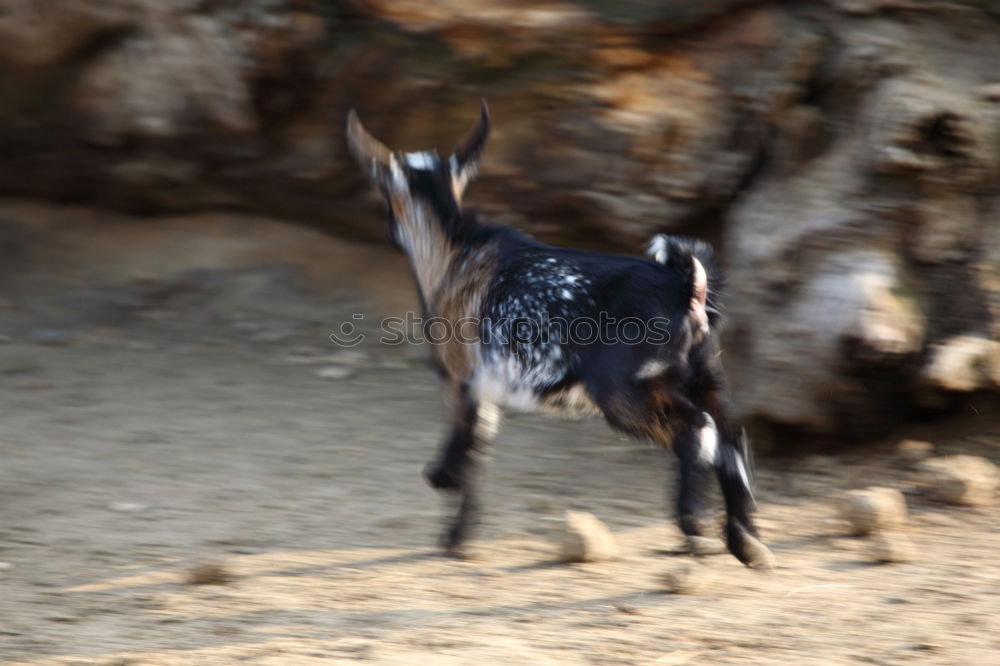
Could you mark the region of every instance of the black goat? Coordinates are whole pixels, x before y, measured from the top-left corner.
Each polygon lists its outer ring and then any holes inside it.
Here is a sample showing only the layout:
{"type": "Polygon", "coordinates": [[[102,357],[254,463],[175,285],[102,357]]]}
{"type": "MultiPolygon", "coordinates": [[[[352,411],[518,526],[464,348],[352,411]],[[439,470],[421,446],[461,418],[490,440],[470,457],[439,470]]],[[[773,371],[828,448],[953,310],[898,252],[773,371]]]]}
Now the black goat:
{"type": "Polygon", "coordinates": [[[346,134],[351,152],[384,195],[388,208],[388,235],[410,258],[425,316],[450,323],[463,336],[432,346],[432,361],[443,380],[453,409],[452,430],[438,458],[424,472],[432,487],[460,493],[459,513],[443,538],[448,551],[459,552],[478,510],[479,456],[483,442],[495,434],[502,409],[602,414],[614,429],[673,449],[680,461],[679,526],[688,538],[701,535],[696,519],[700,477],[714,468],[723,492],[727,511],[726,543],[730,552],[748,566],[770,565],[771,554],[755,535],[747,437],[732,419],[718,347],[717,271],[710,247],[698,241],[659,235],[650,244],[651,259],[558,248],[541,243],[511,228],[486,225],[460,207],[462,194],[475,173],[489,132],[489,115],[484,102],[479,123],[448,159],[442,160],[433,152],[395,153],[366,132],[352,110],[346,134]]]}

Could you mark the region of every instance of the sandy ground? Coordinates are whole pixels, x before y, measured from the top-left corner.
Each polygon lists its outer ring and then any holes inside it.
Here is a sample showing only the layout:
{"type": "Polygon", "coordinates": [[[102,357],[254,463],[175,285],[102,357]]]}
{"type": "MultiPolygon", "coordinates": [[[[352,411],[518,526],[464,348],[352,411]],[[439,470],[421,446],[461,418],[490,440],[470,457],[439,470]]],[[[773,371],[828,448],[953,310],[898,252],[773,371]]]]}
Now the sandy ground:
{"type": "MultiPolygon", "coordinates": [[[[564,423],[519,416],[504,423],[490,464],[484,521],[468,562],[444,558],[433,548],[447,505],[419,477],[445,429],[438,388],[413,347],[389,347],[370,340],[348,354],[331,345],[326,335],[353,313],[399,312],[411,302],[400,259],[266,221],[218,217],[162,221],[110,220],[98,213],[4,204],[0,279],[0,663],[7,665],[304,665],[364,661],[391,664],[1000,664],[1000,508],[970,509],[938,505],[915,491],[913,475],[893,456],[891,439],[837,454],[759,460],[760,528],[779,561],[773,575],[747,571],[726,554],[703,559],[715,580],[697,595],[666,594],[661,576],[690,559],[665,552],[681,543],[667,503],[674,465],[664,453],[614,435],[599,421],[564,423]],[[906,564],[873,565],[865,539],[847,536],[834,502],[844,490],[875,484],[906,491],[917,558],[906,564]],[[620,541],[623,557],[611,563],[568,565],[555,561],[563,514],[568,508],[589,511],[606,521],[620,541]],[[204,585],[189,582],[192,567],[216,563],[229,579],[204,585]]],[[[929,437],[944,451],[1000,456],[1000,416],[981,412],[899,434],[929,437]]]]}

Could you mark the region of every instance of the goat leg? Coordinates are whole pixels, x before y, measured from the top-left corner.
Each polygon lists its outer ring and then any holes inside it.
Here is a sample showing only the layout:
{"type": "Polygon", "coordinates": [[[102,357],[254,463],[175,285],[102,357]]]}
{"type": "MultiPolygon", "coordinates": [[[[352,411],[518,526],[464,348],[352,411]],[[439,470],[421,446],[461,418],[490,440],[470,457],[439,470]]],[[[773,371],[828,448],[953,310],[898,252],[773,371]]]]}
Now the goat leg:
{"type": "Polygon", "coordinates": [[[463,388],[457,395],[455,421],[451,434],[442,449],[439,459],[427,465],[423,474],[431,486],[439,490],[459,493],[458,511],[442,537],[442,545],[450,554],[460,554],[460,550],[467,537],[470,528],[477,518],[479,506],[477,475],[478,463],[476,459],[477,443],[476,429],[479,407],[463,388]]]}

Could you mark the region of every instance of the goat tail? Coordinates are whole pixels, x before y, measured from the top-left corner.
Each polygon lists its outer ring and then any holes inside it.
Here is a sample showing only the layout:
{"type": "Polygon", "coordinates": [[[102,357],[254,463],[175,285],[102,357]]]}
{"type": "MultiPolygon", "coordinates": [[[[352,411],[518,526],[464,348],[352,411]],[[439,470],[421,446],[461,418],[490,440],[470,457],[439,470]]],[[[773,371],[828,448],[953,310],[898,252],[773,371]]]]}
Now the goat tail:
{"type": "Polygon", "coordinates": [[[659,263],[683,275],[689,276],[691,287],[691,298],[699,300],[707,314],[709,326],[714,330],[721,322],[721,308],[720,297],[723,286],[723,276],[712,247],[706,242],[688,237],[657,234],[651,240],[647,248],[647,255],[659,263]]]}

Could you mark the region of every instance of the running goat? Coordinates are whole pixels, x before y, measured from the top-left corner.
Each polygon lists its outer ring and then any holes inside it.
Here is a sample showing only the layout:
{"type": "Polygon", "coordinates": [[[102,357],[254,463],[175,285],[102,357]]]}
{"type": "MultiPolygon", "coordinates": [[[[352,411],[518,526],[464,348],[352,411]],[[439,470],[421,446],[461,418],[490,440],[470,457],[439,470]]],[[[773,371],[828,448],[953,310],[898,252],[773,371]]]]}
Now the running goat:
{"type": "Polygon", "coordinates": [[[485,102],[478,123],[450,157],[442,161],[435,152],[395,153],[368,133],[351,110],[347,130],[348,145],[354,157],[381,191],[388,206],[388,237],[408,255],[417,284],[425,318],[448,322],[454,335],[447,342],[431,345],[432,362],[444,382],[452,411],[452,428],[438,459],[427,465],[425,476],[434,488],[459,493],[458,513],[444,535],[444,547],[459,554],[479,510],[478,489],[484,443],[496,434],[502,410],[545,411],[571,415],[602,414],[615,430],[673,449],[680,462],[679,526],[692,542],[701,534],[696,519],[701,478],[713,468],[726,499],[726,548],[747,566],[770,566],[773,556],[755,536],[747,438],[731,416],[718,344],[717,271],[710,247],[698,241],[659,235],[651,242],[649,259],[547,246],[512,228],[484,224],[461,207],[462,194],[476,173],[491,126],[485,102]]]}

